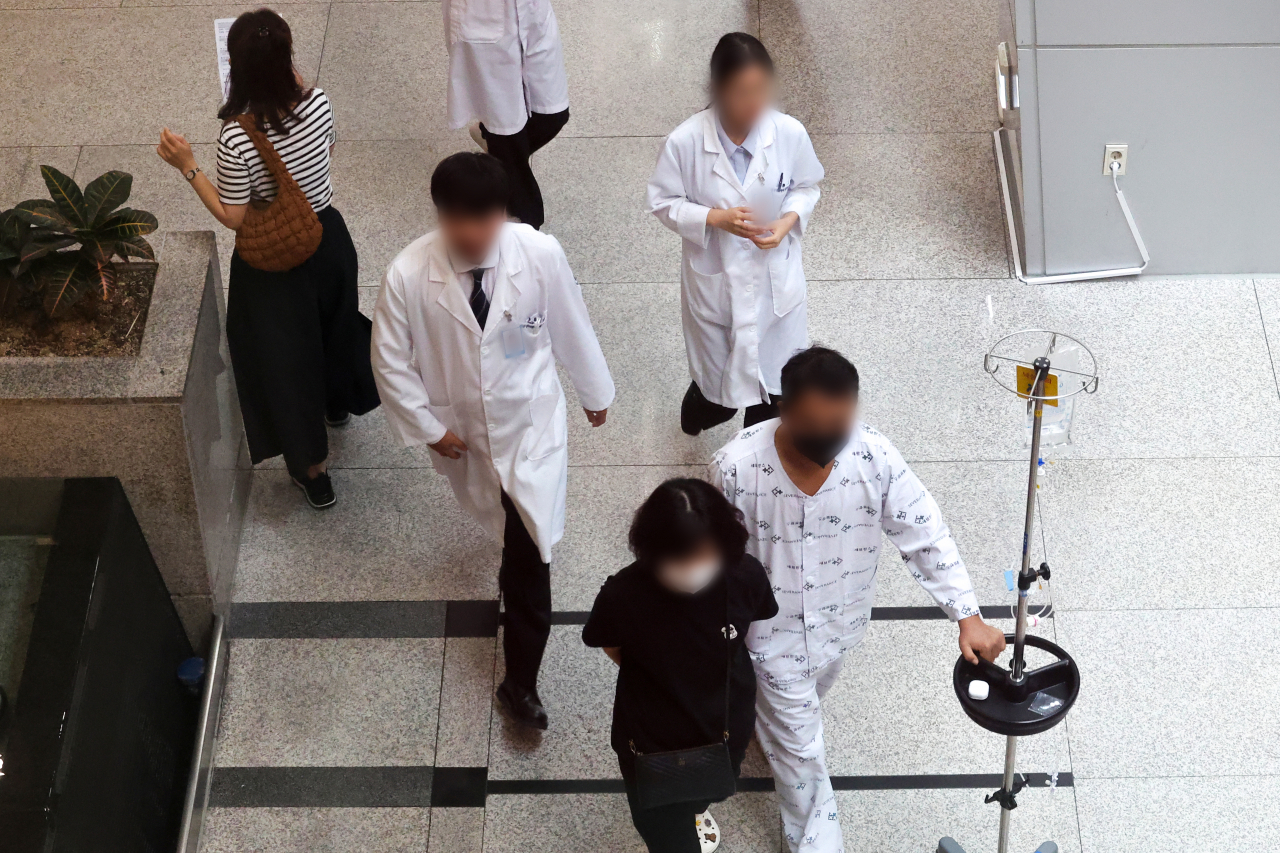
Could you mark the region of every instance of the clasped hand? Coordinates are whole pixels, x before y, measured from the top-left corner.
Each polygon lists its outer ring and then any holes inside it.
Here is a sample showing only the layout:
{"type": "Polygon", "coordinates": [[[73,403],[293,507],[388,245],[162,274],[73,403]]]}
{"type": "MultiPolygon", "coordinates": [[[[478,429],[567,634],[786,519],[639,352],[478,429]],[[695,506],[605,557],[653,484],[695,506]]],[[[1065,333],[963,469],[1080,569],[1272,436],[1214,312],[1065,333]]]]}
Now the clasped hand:
{"type": "Polygon", "coordinates": [[[735,207],[727,209],[713,209],[709,211],[707,221],[709,225],[737,236],[749,239],[759,248],[766,250],[777,247],[799,220],[799,215],[794,212],[788,212],[777,220],[764,226],[754,224],[751,219],[752,213],[751,209],[746,207],[735,207]]]}

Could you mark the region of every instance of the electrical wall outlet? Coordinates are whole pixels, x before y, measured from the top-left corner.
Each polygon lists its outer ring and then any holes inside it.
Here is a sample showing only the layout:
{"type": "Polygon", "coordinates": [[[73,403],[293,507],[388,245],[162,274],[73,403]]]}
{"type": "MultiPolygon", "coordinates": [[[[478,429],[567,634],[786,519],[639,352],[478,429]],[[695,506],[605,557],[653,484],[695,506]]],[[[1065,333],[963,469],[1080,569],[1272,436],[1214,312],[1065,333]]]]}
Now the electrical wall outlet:
{"type": "Polygon", "coordinates": [[[1118,176],[1126,174],[1127,161],[1128,155],[1128,144],[1105,144],[1103,171],[1103,176],[1111,176],[1111,162],[1119,162],[1118,176]]]}

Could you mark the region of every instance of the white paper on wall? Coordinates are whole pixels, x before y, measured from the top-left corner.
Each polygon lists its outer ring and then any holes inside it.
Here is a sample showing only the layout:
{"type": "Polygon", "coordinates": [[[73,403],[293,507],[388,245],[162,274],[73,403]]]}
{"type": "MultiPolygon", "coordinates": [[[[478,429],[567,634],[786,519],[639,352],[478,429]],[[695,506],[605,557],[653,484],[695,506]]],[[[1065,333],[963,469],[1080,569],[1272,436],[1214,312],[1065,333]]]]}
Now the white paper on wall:
{"type": "Polygon", "coordinates": [[[220,83],[224,102],[229,97],[230,75],[229,54],[227,44],[229,31],[236,18],[224,18],[214,20],[216,50],[220,83]]]}

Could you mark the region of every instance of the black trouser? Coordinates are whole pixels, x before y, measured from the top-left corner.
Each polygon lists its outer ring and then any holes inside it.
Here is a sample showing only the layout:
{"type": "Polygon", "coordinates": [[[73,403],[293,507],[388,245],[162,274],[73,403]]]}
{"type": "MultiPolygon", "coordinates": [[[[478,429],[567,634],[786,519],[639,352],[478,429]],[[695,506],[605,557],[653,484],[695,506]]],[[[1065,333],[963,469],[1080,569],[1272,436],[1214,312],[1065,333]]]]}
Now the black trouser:
{"type": "MultiPolygon", "coordinates": [[[[650,809],[641,809],[638,804],[634,765],[634,760],[619,754],[619,765],[623,776],[633,824],[644,841],[650,853],[701,853],[701,844],[694,820],[713,804],[710,800],[684,802],[650,809]]],[[[731,755],[736,776],[740,770],[743,754],[731,755]]]]}
{"type": "Polygon", "coordinates": [[[531,113],[525,126],[515,134],[504,136],[491,133],[481,125],[482,134],[487,144],[489,153],[501,161],[506,167],[510,181],[509,213],[535,228],[540,230],[545,218],[542,194],[529,162],[532,155],[552,140],[570,119],[568,109],[555,114],[531,113]]]}
{"type": "MultiPolygon", "coordinates": [[[[692,435],[726,422],[733,418],[737,410],[708,401],[696,384],[691,382],[681,406],[681,426],[683,431],[692,435]]],[[[777,403],[778,397],[771,397],[770,403],[760,403],[747,407],[745,411],[743,427],[747,428],[756,424],[779,416],[777,403]]]]}
{"type": "Polygon", "coordinates": [[[502,555],[499,573],[499,586],[504,608],[504,650],[507,680],[530,691],[536,689],[538,673],[549,635],[551,618],[551,598],[549,564],[542,561],[539,550],[509,496],[503,491],[501,501],[506,514],[502,555]]]}

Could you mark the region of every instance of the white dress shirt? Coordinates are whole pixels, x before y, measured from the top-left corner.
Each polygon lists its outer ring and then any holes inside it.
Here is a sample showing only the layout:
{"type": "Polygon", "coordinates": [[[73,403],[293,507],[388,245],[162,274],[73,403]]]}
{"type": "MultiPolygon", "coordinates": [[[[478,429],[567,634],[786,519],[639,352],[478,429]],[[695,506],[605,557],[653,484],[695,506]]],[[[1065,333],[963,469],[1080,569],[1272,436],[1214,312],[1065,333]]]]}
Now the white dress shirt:
{"type": "Polygon", "coordinates": [[[780,420],[773,419],[744,430],[716,454],[710,468],[712,480],[743,514],[752,537],[747,546],[770,575],[780,610],[775,619],[753,623],[746,642],[758,671],[777,684],[807,677],[860,643],[871,615],[878,559],[884,534],[898,549],[914,577],[953,621],[979,613],[978,603],[960,554],[933,498],[886,437],[860,423],[847,446],[839,453],[827,481],[810,497],[793,484],[783,468],[773,441],[780,420]]]}
{"type": "Polygon", "coordinates": [[[491,303],[493,295],[496,273],[500,258],[500,240],[496,238],[485,259],[479,264],[470,263],[456,255],[451,251],[447,252],[449,264],[456,276],[465,296],[469,301],[474,285],[472,271],[478,267],[484,270],[482,281],[482,288],[487,298],[491,303]]]}
{"type": "Polygon", "coordinates": [[[745,185],[747,172],[752,159],[759,147],[759,135],[758,130],[755,126],[740,145],[732,142],[723,128],[717,117],[714,122],[722,147],[729,159],[739,183],[745,185]]]}

